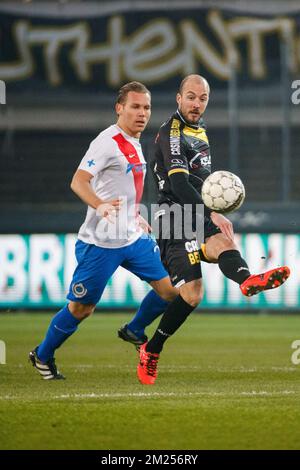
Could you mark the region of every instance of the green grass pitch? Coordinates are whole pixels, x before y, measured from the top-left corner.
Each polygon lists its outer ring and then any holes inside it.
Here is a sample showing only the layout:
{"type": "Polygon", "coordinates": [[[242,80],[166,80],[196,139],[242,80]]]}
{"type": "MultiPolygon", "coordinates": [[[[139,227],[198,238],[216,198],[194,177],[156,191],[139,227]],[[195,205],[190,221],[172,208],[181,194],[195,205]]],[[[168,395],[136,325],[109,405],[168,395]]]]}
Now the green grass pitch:
{"type": "Polygon", "coordinates": [[[107,314],[95,315],[84,322],[77,333],[65,343],[57,353],[57,362],[61,371],[68,377],[66,381],[43,381],[27,360],[28,351],[41,339],[51,318],[50,314],[1,314],[0,319],[0,339],[5,341],[7,349],[7,365],[0,365],[0,449],[149,449],[300,449],[300,365],[293,365],[291,361],[293,340],[300,339],[300,315],[241,315],[194,314],[166,345],[159,364],[159,374],[156,386],[143,386],[138,383],[136,375],[137,356],[134,347],[116,338],[116,330],[132,316],[125,314],[107,314]]]}

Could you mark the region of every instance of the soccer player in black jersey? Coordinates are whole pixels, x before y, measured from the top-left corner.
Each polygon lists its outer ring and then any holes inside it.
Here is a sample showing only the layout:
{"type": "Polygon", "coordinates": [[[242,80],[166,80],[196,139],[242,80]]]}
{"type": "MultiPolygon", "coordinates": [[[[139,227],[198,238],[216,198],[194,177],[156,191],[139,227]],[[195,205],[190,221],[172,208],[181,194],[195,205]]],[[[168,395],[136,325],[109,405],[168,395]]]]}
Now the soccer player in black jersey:
{"type": "MultiPolygon", "coordinates": [[[[165,209],[157,211],[160,222],[160,233],[157,241],[160,248],[162,261],[170,276],[173,285],[179,289],[179,295],[175,301],[178,306],[174,315],[174,302],[172,311],[165,306],[155,314],[165,312],[152,339],[148,343],[146,335],[141,335],[141,341],[132,326],[135,320],[119,330],[119,336],[126,340],[140,345],[140,361],[138,367],[138,379],[145,384],[154,384],[157,374],[157,364],[160,353],[167,338],[174,334],[181,325],[201,301],[203,293],[201,266],[200,260],[217,264],[226,277],[238,283],[243,294],[247,296],[251,296],[265,290],[280,286],[289,277],[289,268],[285,266],[271,270],[263,274],[251,275],[246,261],[242,258],[234,239],[233,224],[224,216],[205,208],[204,215],[204,242],[200,247],[195,233],[188,237],[184,235],[178,238],[176,232],[182,223],[181,217],[171,216],[169,234],[165,237],[164,224],[164,217],[169,217],[169,211],[165,209]]],[[[207,80],[199,75],[189,75],[182,81],[176,98],[179,109],[160,127],[155,143],[153,168],[159,191],[159,204],[180,208],[182,212],[192,207],[192,217],[194,225],[196,218],[196,206],[203,203],[201,197],[201,189],[203,182],[211,171],[211,161],[209,144],[204,123],[202,118],[209,100],[210,89],[207,80]]]]}

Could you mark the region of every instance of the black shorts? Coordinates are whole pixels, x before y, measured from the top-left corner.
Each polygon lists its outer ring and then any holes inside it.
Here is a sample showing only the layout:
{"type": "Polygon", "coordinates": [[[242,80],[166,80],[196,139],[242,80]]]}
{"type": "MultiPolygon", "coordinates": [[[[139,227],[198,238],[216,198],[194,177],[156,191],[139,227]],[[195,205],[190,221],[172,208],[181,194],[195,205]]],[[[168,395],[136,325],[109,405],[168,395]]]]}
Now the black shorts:
{"type": "MultiPolygon", "coordinates": [[[[201,261],[210,262],[205,256],[205,244],[199,245],[198,241],[194,238],[187,239],[187,238],[178,239],[172,238],[173,230],[170,234],[170,238],[166,239],[162,236],[161,223],[160,225],[159,236],[157,240],[160,249],[161,257],[164,266],[168,272],[173,286],[178,287],[183,284],[197,279],[202,278],[201,261]]],[[[210,218],[205,217],[204,226],[204,239],[208,238],[215,234],[220,233],[220,229],[215,225],[213,223],[210,218]]]]}

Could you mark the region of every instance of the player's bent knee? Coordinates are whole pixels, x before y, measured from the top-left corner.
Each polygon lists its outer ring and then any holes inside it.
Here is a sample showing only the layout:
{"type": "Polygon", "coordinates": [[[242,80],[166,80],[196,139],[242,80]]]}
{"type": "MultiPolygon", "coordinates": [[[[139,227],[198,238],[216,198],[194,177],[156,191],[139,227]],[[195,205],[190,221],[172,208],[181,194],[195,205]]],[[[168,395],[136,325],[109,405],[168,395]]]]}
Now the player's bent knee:
{"type": "Polygon", "coordinates": [[[82,320],[86,318],[91,315],[94,311],[95,309],[95,305],[93,304],[82,304],[78,302],[74,302],[72,300],[69,304],[69,309],[70,311],[77,319],[82,320]]]}
{"type": "Polygon", "coordinates": [[[236,244],[231,240],[230,240],[225,237],[222,241],[220,249],[224,251],[232,250],[236,250],[237,248],[236,244]]]}
{"type": "Polygon", "coordinates": [[[193,307],[196,308],[199,304],[201,301],[201,297],[199,296],[192,296],[188,299],[187,303],[193,307]]]}
{"type": "Polygon", "coordinates": [[[219,258],[220,254],[226,251],[233,250],[238,250],[238,248],[234,242],[226,237],[225,235],[221,234],[217,234],[217,235],[210,237],[208,241],[206,243],[206,254],[208,258],[211,262],[217,263],[219,258]]]}
{"type": "Polygon", "coordinates": [[[234,250],[239,250],[237,246],[232,242],[230,244],[229,240],[226,244],[226,242],[221,246],[219,248],[217,252],[216,253],[216,259],[218,263],[218,259],[221,254],[227,251],[234,250]]]}
{"type": "Polygon", "coordinates": [[[187,303],[193,307],[195,308],[198,306],[202,299],[202,296],[200,295],[184,295],[183,293],[182,297],[185,301],[187,303]]]}
{"type": "Polygon", "coordinates": [[[183,299],[190,305],[194,307],[197,307],[202,300],[203,299],[204,291],[202,283],[198,282],[197,283],[183,285],[180,289],[180,294],[183,299]]]}

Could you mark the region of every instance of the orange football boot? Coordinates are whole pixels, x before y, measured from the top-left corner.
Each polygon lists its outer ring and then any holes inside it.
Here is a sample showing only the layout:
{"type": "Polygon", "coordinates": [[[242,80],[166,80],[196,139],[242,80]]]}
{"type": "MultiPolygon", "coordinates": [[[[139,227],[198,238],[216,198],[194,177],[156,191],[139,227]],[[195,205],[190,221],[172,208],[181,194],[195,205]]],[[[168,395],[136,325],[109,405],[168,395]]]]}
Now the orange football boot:
{"type": "Polygon", "coordinates": [[[157,375],[157,367],[159,356],[159,354],[155,353],[147,352],[146,347],[147,343],[140,346],[139,355],[140,356],[139,363],[137,367],[137,372],[138,378],[141,383],[145,385],[154,385],[157,375]]]}
{"type": "Polygon", "coordinates": [[[249,276],[240,286],[241,291],[244,295],[249,297],[259,293],[259,292],[267,290],[276,288],[280,286],[287,280],[290,275],[290,269],[286,266],[276,268],[261,274],[249,276]]]}

